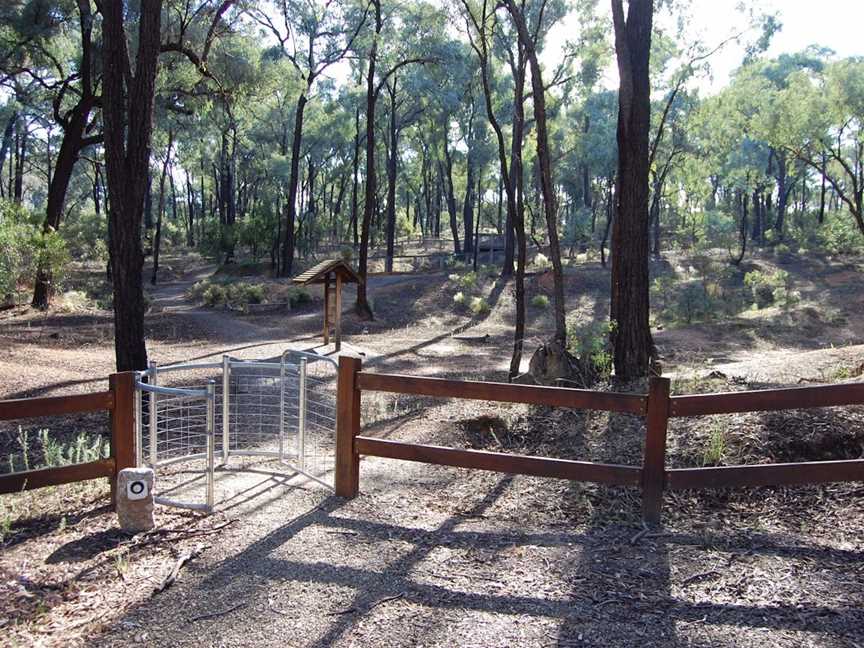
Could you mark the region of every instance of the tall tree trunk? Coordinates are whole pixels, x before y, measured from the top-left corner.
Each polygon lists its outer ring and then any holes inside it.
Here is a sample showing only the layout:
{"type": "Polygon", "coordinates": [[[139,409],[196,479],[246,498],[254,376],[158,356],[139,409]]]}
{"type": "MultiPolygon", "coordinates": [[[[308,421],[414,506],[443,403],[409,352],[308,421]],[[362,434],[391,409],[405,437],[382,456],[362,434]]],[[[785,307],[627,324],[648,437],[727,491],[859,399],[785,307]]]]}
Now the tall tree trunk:
{"type": "MultiPolygon", "coordinates": [[[[162,225],[165,208],[165,184],[169,169],[174,136],[173,130],[169,128],[168,135],[168,143],[165,158],[160,176],[157,218],[154,237],[153,250],[153,265],[151,279],[151,284],[156,286],[158,273],[162,234],[162,225]]],[[[176,201],[175,203],[175,217],[176,215],[176,201]]]]}
{"type": "Polygon", "coordinates": [[[818,224],[822,225],[824,222],[826,202],[827,166],[827,154],[823,149],[821,157],[821,179],[820,200],[820,204],[818,216],[818,224]]]}
{"type": "Polygon", "coordinates": [[[385,268],[386,272],[392,272],[394,251],[396,218],[396,185],[397,163],[398,132],[397,127],[396,78],[394,77],[392,87],[388,86],[388,91],[390,98],[389,141],[387,167],[387,181],[386,234],[386,253],[385,268]]]}
{"type": "Polygon", "coordinates": [[[773,228],[776,234],[777,240],[782,240],[785,228],[785,220],[788,203],[789,192],[791,188],[787,188],[787,157],[785,151],[779,151],[776,156],[777,158],[777,184],[778,192],[777,215],[773,228]]]}
{"type": "Polygon", "coordinates": [[[27,147],[29,135],[29,130],[24,120],[19,120],[17,123],[15,141],[15,153],[14,180],[12,194],[13,201],[17,204],[21,204],[23,200],[23,182],[25,162],[27,157],[27,147]]]}
{"type": "Polygon", "coordinates": [[[380,0],[372,0],[375,13],[375,31],[370,49],[366,80],[367,85],[366,90],[366,169],[364,207],[359,256],[358,271],[360,279],[357,289],[355,310],[360,317],[372,319],[373,314],[368,302],[366,284],[368,264],[368,253],[371,222],[376,200],[377,186],[375,167],[375,107],[377,96],[375,86],[378,40],[383,27],[380,0]]]}
{"type": "Polygon", "coordinates": [[[513,19],[521,42],[526,52],[531,71],[534,116],[536,124],[536,143],[541,188],[544,206],[544,212],[548,233],[550,257],[553,267],[553,284],[555,333],[554,338],[562,347],[566,347],[566,328],[563,274],[558,233],[557,197],[555,192],[546,118],[545,95],[545,88],[534,42],[528,30],[523,13],[513,0],[507,0],[507,8],[513,19]]]}
{"type": "Polygon", "coordinates": [[[742,261],[746,251],[747,238],[749,226],[748,221],[748,205],[749,195],[746,190],[739,193],[739,199],[741,218],[739,229],[739,238],[740,244],[738,256],[732,262],[734,266],[739,266],[742,261]]]}
{"type": "Polygon", "coordinates": [[[190,249],[195,247],[195,237],[194,233],[195,217],[195,202],[191,179],[188,170],[184,170],[185,176],[185,181],[187,196],[187,208],[186,231],[186,244],[190,249]]]}
{"type": "Polygon", "coordinates": [[[647,375],[654,352],[649,322],[649,238],[648,234],[650,93],[649,63],[653,16],[653,0],[629,0],[626,21],[621,0],[611,0],[620,81],[617,132],[618,152],[618,175],[616,197],[616,214],[613,225],[612,244],[612,268],[610,318],[613,325],[611,339],[613,344],[615,373],[618,380],[628,380],[647,375]]]}
{"type": "MultiPolygon", "coordinates": [[[[19,115],[18,110],[13,110],[9,117],[3,132],[2,143],[0,143],[0,197],[5,195],[2,184],[2,171],[13,144],[15,128],[19,115]]],[[[10,159],[10,167],[9,176],[11,179],[13,172],[12,165],[10,159]]]]}
{"type": "MultiPolygon", "coordinates": [[[[87,99],[82,99],[73,110],[64,129],[64,136],[58,154],[54,171],[49,184],[45,217],[42,228],[43,235],[58,230],[61,222],[66,196],[78,155],[83,147],[85,130],[94,99],[92,95],[87,99]]],[[[44,309],[49,306],[53,278],[49,268],[41,267],[37,269],[33,298],[31,302],[33,307],[44,309]]]]}
{"type": "Polygon", "coordinates": [[[474,199],[474,177],[475,173],[474,164],[474,156],[470,148],[467,155],[466,174],[466,183],[465,194],[463,204],[463,219],[465,236],[463,250],[467,254],[473,253],[474,217],[473,207],[474,199]]]}
{"type": "Polygon", "coordinates": [[[292,140],[290,173],[287,200],[287,210],[282,255],[281,276],[288,276],[292,275],[295,250],[295,224],[297,219],[296,204],[299,175],[299,166],[303,124],[305,107],[308,101],[307,94],[309,90],[308,86],[298,99],[295,112],[295,120],[292,140]]]}
{"type": "Polygon", "coordinates": [[[144,327],[144,297],[142,283],[143,254],[140,233],[150,151],[155,83],[160,45],[161,0],[140,3],[136,51],[133,67],[127,49],[127,37],[124,21],[125,4],[118,2],[102,2],[103,58],[103,107],[105,159],[109,194],[109,234],[113,277],[115,354],[118,371],[141,370],[147,367],[144,327]]]}
{"type": "Polygon", "coordinates": [[[359,107],[355,111],[355,132],[352,165],[351,215],[351,226],[353,247],[356,249],[359,245],[358,228],[358,186],[359,164],[360,138],[360,126],[359,117],[360,111],[359,107]]]}
{"type": "Polygon", "coordinates": [[[449,150],[448,142],[445,137],[443,146],[445,158],[445,166],[446,198],[451,234],[453,238],[454,252],[457,255],[461,254],[461,246],[459,237],[457,215],[457,209],[454,190],[452,169],[453,165],[452,156],[449,150]]]}

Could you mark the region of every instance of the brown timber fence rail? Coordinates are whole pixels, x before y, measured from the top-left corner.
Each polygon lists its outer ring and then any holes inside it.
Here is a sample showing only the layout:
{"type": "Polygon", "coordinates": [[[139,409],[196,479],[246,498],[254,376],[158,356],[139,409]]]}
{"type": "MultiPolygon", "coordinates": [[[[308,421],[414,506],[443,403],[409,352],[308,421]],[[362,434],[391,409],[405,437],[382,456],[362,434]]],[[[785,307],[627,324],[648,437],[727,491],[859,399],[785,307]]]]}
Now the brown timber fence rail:
{"type": "Polygon", "coordinates": [[[109,389],[105,391],[76,395],[8,400],[0,400],[0,421],[90,412],[107,411],[110,415],[110,455],[106,458],[78,464],[30,470],[0,475],[0,494],[107,477],[111,480],[112,503],[114,499],[115,476],[121,469],[135,466],[134,431],[134,404],[135,372],[113,373],[109,378],[109,389]]]}
{"type": "Polygon", "coordinates": [[[648,394],[611,393],[565,388],[451,380],[364,372],[359,359],[342,355],[339,365],[335,488],[337,496],[354,497],[359,493],[359,460],[361,455],[405,460],[432,464],[642,488],[643,521],[653,524],[660,522],[664,490],[768,486],[853,481],[864,481],[864,459],[792,463],[670,469],[665,466],[667,426],[670,418],[746,412],[765,411],[864,404],[864,383],[845,384],[697,395],[670,396],[670,379],[655,377],[651,379],[648,394]],[[635,414],[646,418],[646,437],[642,466],[618,465],[433,446],[362,436],[360,427],[361,395],[364,390],[436,397],[520,403],[635,414]]]}

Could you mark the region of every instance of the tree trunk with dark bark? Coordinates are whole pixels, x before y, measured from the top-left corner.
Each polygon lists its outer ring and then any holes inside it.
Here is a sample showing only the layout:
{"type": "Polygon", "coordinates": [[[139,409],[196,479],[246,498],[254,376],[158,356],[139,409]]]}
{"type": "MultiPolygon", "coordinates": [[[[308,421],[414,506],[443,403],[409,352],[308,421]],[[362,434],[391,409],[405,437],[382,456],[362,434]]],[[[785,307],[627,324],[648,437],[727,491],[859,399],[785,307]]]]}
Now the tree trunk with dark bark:
{"type": "Polygon", "coordinates": [[[165,158],[160,176],[159,189],[158,207],[153,246],[153,265],[151,279],[151,284],[156,286],[159,267],[162,233],[162,225],[165,208],[165,184],[170,162],[171,153],[173,145],[173,130],[169,129],[168,134],[168,144],[165,158]]]}
{"type": "Polygon", "coordinates": [[[555,324],[554,340],[562,347],[566,347],[566,327],[563,273],[558,232],[557,196],[555,192],[546,118],[545,95],[545,88],[534,42],[528,30],[523,13],[513,0],[507,0],[507,8],[513,19],[521,42],[526,52],[531,71],[533,108],[536,125],[536,142],[540,181],[553,273],[554,320],[555,324]]]}
{"type": "Polygon", "coordinates": [[[140,5],[136,53],[131,61],[129,56],[123,2],[102,2],[103,58],[103,108],[105,156],[109,201],[109,233],[113,278],[115,356],[118,371],[144,370],[147,366],[144,326],[145,304],[142,283],[143,254],[140,233],[150,151],[155,83],[160,45],[161,0],[151,0],[140,5]]]}
{"type": "Polygon", "coordinates": [[[612,237],[612,267],[610,317],[612,324],[611,338],[614,350],[615,378],[625,381],[648,375],[654,351],[649,322],[649,236],[648,230],[650,91],[649,63],[653,16],[653,0],[630,0],[625,20],[622,0],[612,0],[612,8],[616,51],[620,81],[617,132],[618,152],[618,172],[615,214],[612,237]]]}

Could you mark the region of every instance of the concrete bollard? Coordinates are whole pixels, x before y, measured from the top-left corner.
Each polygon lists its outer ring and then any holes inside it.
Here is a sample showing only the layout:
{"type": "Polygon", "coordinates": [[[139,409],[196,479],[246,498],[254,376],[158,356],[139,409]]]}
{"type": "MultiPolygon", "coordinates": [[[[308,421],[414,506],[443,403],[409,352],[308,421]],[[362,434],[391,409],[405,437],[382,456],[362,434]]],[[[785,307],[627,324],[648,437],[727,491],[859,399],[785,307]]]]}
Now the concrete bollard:
{"type": "Polygon", "coordinates": [[[120,471],[117,478],[116,499],[116,509],[120,526],[124,531],[135,532],[150,530],[155,527],[154,514],[154,471],[149,468],[127,468],[120,471]]]}

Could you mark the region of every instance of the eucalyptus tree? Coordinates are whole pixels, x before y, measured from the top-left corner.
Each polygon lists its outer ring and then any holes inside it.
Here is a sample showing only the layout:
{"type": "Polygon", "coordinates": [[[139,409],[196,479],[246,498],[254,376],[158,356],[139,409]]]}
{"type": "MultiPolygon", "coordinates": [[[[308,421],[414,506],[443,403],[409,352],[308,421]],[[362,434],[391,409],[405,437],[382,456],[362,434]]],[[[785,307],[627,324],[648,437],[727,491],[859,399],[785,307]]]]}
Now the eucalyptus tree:
{"type": "Polygon", "coordinates": [[[172,2],[166,6],[177,11],[170,13],[163,43],[162,0],[153,0],[131,8],[119,2],[99,2],[97,6],[102,16],[102,113],[104,125],[104,144],[109,206],[109,249],[112,268],[116,364],[120,371],[147,368],[147,356],[144,332],[144,299],[142,283],[143,252],[140,234],[149,167],[156,81],[160,52],[172,52],[187,59],[202,77],[216,81],[207,65],[213,45],[221,37],[226,12],[235,3],[231,0],[216,3],[202,2],[194,12],[188,2],[176,7],[172,2]],[[193,37],[203,32],[203,37],[199,42],[193,37]],[[205,32],[200,28],[203,23],[209,25],[205,32]]]}
{"type": "MultiPolygon", "coordinates": [[[[519,40],[527,55],[531,77],[532,101],[536,132],[536,147],[550,255],[553,268],[553,293],[555,330],[553,340],[560,347],[562,355],[566,346],[567,335],[565,313],[564,283],[558,235],[558,217],[557,196],[554,181],[548,131],[546,105],[546,95],[547,89],[544,84],[538,54],[544,22],[544,13],[547,8],[547,0],[539,0],[539,5],[536,10],[537,18],[530,31],[524,5],[520,5],[514,0],[506,0],[506,8],[516,28],[519,40]]],[[[546,20],[553,20],[561,15],[554,12],[555,4],[550,3],[546,20]]]]}
{"type": "Polygon", "coordinates": [[[355,310],[360,317],[372,318],[373,314],[367,298],[366,281],[371,222],[376,206],[377,189],[375,117],[378,99],[387,82],[404,67],[414,64],[433,63],[441,54],[435,50],[442,41],[443,21],[439,20],[441,14],[424,3],[417,3],[406,13],[399,12],[405,7],[398,6],[384,13],[382,0],[371,0],[371,26],[362,43],[367,45],[365,82],[366,88],[366,117],[365,150],[366,156],[364,205],[361,233],[358,268],[361,281],[358,286],[355,310]]]}
{"type": "Polygon", "coordinates": [[[251,15],[276,38],[281,54],[289,60],[303,83],[296,102],[291,149],[291,162],[286,201],[286,213],[280,274],[286,276],[292,274],[295,250],[295,224],[297,216],[297,196],[301,147],[305,107],[313,95],[317,80],[332,66],[344,58],[352,48],[367,19],[368,7],[359,7],[333,0],[290,0],[270,3],[252,10],[251,15]]]}
{"type": "MultiPolygon", "coordinates": [[[[4,85],[18,86],[22,79],[33,83],[38,90],[38,96],[48,102],[53,123],[63,134],[55,159],[49,160],[47,200],[42,228],[45,235],[58,230],[62,219],[67,193],[77,159],[83,150],[101,142],[101,131],[97,111],[100,100],[100,67],[96,64],[98,32],[94,33],[96,23],[89,0],[14,3],[6,8],[2,17],[6,27],[0,33],[0,69],[4,76],[4,85]]],[[[32,305],[38,308],[48,308],[52,290],[52,278],[48,267],[40,267],[36,275],[32,305]]],[[[11,134],[16,119],[9,119],[6,133],[11,134]]],[[[22,98],[35,98],[36,93],[15,93],[22,98]]],[[[10,139],[4,136],[4,148],[10,139]]]]}
{"type": "Polygon", "coordinates": [[[820,223],[824,218],[826,181],[847,208],[859,231],[864,234],[864,143],[864,58],[854,57],[831,62],[814,73],[803,70],[793,75],[786,90],[781,92],[778,101],[784,119],[778,126],[787,150],[821,176],[820,223]]]}
{"type": "Polygon", "coordinates": [[[626,17],[622,0],[611,0],[619,78],[617,142],[618,146],[618,167],[615,197],[616,203],[612,237],[612,261],[610,319],[612,323],[611,339],[614,351],[615,376],[622,381],[647,375],[654,350],[649,321],[649,274],[648,270],[649,242],[648,232],[650,96],[650,73],[649,68],[653,18],[653,0],[630,0],[626,17]]]}

